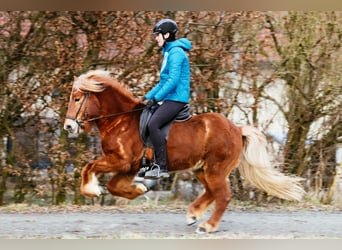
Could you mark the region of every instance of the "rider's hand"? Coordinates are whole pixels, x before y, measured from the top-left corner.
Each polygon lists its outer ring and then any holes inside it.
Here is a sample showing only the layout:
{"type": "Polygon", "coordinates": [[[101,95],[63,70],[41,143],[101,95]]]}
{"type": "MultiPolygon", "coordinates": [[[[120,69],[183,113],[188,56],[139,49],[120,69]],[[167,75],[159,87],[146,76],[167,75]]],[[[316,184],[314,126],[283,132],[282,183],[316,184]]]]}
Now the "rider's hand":
{"type": "Polygon", "coordinates": [[[154,105],[156,104],[156,101],[153,99],[149,100],[148,100],[146,104],[146,107],[149,109],[154,105]]]}

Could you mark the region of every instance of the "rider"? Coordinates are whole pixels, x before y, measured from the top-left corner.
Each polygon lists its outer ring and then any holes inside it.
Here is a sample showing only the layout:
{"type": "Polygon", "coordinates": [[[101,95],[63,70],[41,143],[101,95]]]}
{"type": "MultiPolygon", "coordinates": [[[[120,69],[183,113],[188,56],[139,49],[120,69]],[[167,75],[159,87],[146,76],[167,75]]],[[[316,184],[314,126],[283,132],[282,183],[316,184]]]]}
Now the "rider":
{"type": "Polygon", "coordinates": [[[145,173],[145,178],[150,179],[166,178],[169,177],[168,171],[167,144],[166,140],[161,132],[161,128],[175,117],[184,106],[189,103],[190,95],[190,66],[188,57],[186,51],[190,50],[192,46],[190,41],[185,38],[176,39],[176,33],[178,29],[176,22],[170,19],[163,19],[156,23],[153,29],[153,33],[158,44],[162,49],[163,59],[160,72],[160,80],[142,99],[147,100],[147,106],[150,107],[157,103],[161,105],[153,114],[148,124],[148,128],[155,153],[155,160],[153,168],[145,173]]]}

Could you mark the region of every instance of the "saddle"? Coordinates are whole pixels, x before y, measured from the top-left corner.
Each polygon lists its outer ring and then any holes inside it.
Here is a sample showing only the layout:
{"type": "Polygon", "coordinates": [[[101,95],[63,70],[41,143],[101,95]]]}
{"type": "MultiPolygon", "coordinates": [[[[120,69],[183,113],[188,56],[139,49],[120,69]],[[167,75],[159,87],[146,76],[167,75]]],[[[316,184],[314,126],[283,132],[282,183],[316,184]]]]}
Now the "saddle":
{"type": "MultiPolygon", "coordinates": [[[[145,146],[153,148],[153,145],[150,139],[148,130],[147,125],[151,118],[154,112],[159,106],[159,104],[156,104],[150,108],[145,108],[142,112],[140,118],[139,128],[140,136],[145,146]]],[[[166,141],[168,138],[169,131],[173,122],[181,122],[189,120],[191,118],[190,109],[190,105],[186,104],[181,111],[177,114],[175,118],[162,127],[161,131],[164,134],[166,141]]]]}

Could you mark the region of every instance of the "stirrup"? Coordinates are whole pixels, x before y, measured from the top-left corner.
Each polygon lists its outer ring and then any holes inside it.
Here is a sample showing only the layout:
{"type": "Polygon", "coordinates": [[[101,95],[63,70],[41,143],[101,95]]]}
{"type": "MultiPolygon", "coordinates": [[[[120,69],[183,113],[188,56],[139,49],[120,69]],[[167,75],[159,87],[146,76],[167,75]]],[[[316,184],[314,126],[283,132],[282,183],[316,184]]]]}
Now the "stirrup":
{"type": "Polygon", "coordinates": [[[151,179],[168,178],[169,176],[169,174],[167,170],[160,169],[160,166],[158,164],[154,163],[153,164],[150,169],[151,170],[146,171],[145,174],[144,178],[147,179],[151,179]]]}

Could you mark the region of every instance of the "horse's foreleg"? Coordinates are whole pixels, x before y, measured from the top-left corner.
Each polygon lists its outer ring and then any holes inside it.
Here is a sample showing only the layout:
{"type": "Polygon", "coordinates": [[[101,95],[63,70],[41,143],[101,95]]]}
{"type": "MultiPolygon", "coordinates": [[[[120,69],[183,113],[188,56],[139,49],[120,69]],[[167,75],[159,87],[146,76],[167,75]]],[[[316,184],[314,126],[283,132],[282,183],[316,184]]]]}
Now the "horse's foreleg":
{"type": "Polygon", "coordinates": [[[106,186],[107,186],[107,190],[113,195],[123,197],[129,199],[133,199],[140,195],[141,195],[148,191],[148,189],[144,184],[140,183],[132,183],[132,181],[134,177],[134,175],[124,174],[116,174],[109,180],[106,186]]]}
{"type": "Polygon", "coordinates": [[[82,170],[81,177],[82,175],[82,180],[80,189],[82,194],[89,197],[96,197],[100,196],[103,191],[99,184],[96,174],[92,169],[94,165],[93,161],[92,163],[88,163],[82,170]]]}
{"type": "Polygon", "coordinates": [[[82,170],[81,177],[82,177],[81,188],[81,193],[86,196],[92,197],[96,197],[100,196],[103,192],[103,188],[99,186],[99,182],[97,176],[95,176],[99,173],[105,173],[112,172],[113,170],[112,165],[105,157],[97,160],[93,162],[88,163],[82,170]]]}

